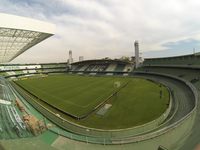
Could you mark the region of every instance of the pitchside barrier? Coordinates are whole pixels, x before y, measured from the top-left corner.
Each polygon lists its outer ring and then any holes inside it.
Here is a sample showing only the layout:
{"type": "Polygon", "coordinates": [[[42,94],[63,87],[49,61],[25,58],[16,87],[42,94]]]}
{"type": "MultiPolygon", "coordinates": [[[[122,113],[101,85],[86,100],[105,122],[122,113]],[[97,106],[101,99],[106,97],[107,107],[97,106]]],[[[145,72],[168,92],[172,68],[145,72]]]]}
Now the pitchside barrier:
{"type": "MultiPolygon", "coordinates": [[[[132,128],[119,130],[100,130],[89,128],[75,124],[71,122],[60,117],[51,111],[46,108],[42,105],[36,101],[28,94],[21,89],[16,84],[12,84],[23,97],[32,105],[45,116],[50,120],[59,126],[68,131],[73,132],[71,133],[64,133],[66,134],[58,133],[61,134],[70,138],[82,141],[94,143],[109,144],[120,144],[133,142],[137,142],[154,138],[164,134],[170,133],[175,130],[178,129],[179,126],[183,126],[189,123],[193,117],[195,113],[196,108],[197,96],[197,92],[195,88],[194,88],[192,84],[180,78],[165,74],[152,73],[148,72],[148,74],[164,76],[165,77],[172,78],[178,80],[182,82],[191,89],[194,97],[195,103],[195,105],[191,112],[189,113],[178,121],[166,127],[156,131],[155,132],[151,132],[147,134],[143,134],[136,136],[132,136],[137,133],[136,132],[136,128],[132,128]]],[[[136,72],[139,74],[147,74],[144,72],[136,72]]],[[[52,129],[53,132],[57,132],[56,130],[52,129]]]]}

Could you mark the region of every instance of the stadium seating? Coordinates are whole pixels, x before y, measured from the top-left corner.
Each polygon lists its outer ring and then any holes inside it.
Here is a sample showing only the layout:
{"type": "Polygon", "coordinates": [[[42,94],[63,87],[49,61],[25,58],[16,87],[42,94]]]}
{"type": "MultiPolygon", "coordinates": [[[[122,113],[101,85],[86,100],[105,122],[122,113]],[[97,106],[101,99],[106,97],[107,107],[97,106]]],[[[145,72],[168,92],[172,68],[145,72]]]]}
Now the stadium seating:
{"type": "Polygon", "coordinates": [[[1,112],[0,119],[1,123],[0,128],[1,136],[0,134],[0,139],[10,139],[22,137],[28,137],[33,135],[27,130],[27,129],[22,119],[21,118],[20,114],[16,109],[14,105],[11,105],[7,102],[12,102],[13,100],[13,94],[10,90],[10,88],[9,84],[4,78],[0,77],[0,85],[1,83],[0,90],[0,95],[1,103],[4,101],[8,103],[4,104],[1,104],[0,107],[0,114],[1,112]]]}
{"type": "Polygon", "coordinates": [[[72,71],[78,71],[83,67],[85,66],[82,64],[80,65],[76,65],[78,66],[74,65],[71,67],[73,68],[72,71]]]}
{"type": "Polygon", "coordinates": [[[115,67],[115,72],[122,72],[124,69],[126,65],[124,64],[118,64],[116,68],[115,67]]]}
{"type": "Polygon", "coordinates": [[[85,65],[84,65],[78,70],[77,68],[77,71],[84,71],[90,66],[87,64],[85,65]]]}
{"type": "MultiPolygon", "coordinates": [[[[85,62],[77,64],[72,64],[72,69],[70,70],[71,74],[75,72],[75,73],[82,74],[97,75],[101,73],[109,75],[116,75],[119,71],[120,75],[128,76],[130,71],[132,71],[132,64],[122,62],[118,61],[115,62],[111,61],[110,62],[106,61],[100,61],[96,60],[91,62],[85,62]]],[[[196,85],[200,85],[196,78],[200,72],[194,70],[183,68],[178,68],[170,67],[170,65],[182,65],[178,58],[173,59],[169,58],[170,62],[168,65],[167,61],[158,59],[150,60],[145,61],[143,67],[138,70],[145,72],[153,72],[171,74],[178,77],[186,79],[191,82],[195,83],[196,85]]],[[[23,74],[26,75],[40,73],[63,72],[67,72],[67,64],[45,64],[35,65],[19,65],[15,67],[7,67],[7,70],[2,67],[1,71],[1,75],[6,74],[10,76],[15,76],[23,74]]],[[[4,120],[8,115],[10,119],[13,118],[8,121],[13,124],[18,124],[18,126],[15,130],[19,130],[17,128],[23,128],[23,124],[17,115],[15,109],[12,107],[6,107],[1,109],[0,110],[2,114],[6,110],[5,116],[1,116],[4,120]]],[[[94,143],[109,144],[119,144],[131,142],[132,139],[123,140],[121,141],[115,137],[111,140],[115,140],[114,142],[110,141],[109,137],[106,139],[101,140],[101,137],[97,142],[93,141],[92,137],[89,137],[92,139],[86,138],[83,135],[83,139],[81,141],[85,141],[91,140],[89,141],[94,143]]],[[[66,122],[62,120],[58,120],[59,124],[67,124],[67,129],[75,127],[70,125],[72,124],[66,122]]],[[[181,99],[184,103],[179,105],[181,109],[184,104],[189,107],[191,102],[186,103],[184,102],[188,99],[184,100],[181,99]]],[[[54,120],[58,119],[55,115],[51,114],[50,115],[48,111],[49,118],[54,120]]],[[[163,77],[154,77],[155,79],[162,80],[165,82],[169,81],[167,79],[163,79],[163,77]]],[[[71,138],[72,134],[64,135],[68,132],[62,132],[63,136],[71,138]]],[[[82,136],[80,135],[73,134],[74,138],[78,139],[82,136]]],[[[192,62],[195,64],[199,64],[197,60],[192,62]]],[[[187,62],[186,59],[184,61],[189,64],[190,60],[189,58],[187,62]]],[[[84,129],[80,129],[82,130],[88,134],[88,131],[84,129]]],[[[164,149],[163,147],[159,147],[160,149],[164,149]]],[[[41,111],[44,111],[41,106],[41,111]]],[[[188,65],[189,68],[192,65],[188,65]]],[[[169,86],[170,84],[173,82],[169,82],[169,86]]],[[[49,129],[53,131],[53,128],[49,129]]],[[[176,115],[179,117],[181,115],[176,115]]],[[[186,90],[188,90],[186,86],[186,90]]],[[[114,135],[112,132],[112,136],[114,135]]],[[[93,138],[96,139],[96,137],[93,138]]],[[[1,91],[0,94],[1,96],[1,91]]],[[[181,111],[176,111],[179,112],[181,111]]],[[[1,130],[1,125],[0,128],[1,130]]]]}
{"type": "Polygon", "coordinates": [[[92,73],[96,72],[96,73],[100,74],[104,73],[113,75],[113,73],[121,73],[128,72],[132,71],[132,66],[129,62],[125,62],[118,60],[86,60],[88,61],[77,62],[72,64],[72,69],[70,71],[74,72],[78,72],[80,75],[80,72],[84,73],[88,73],[92,72],[92,73]]]}
{"type": "Polygon", "coordinates": [[[190,66],[200,66],[200,55],[198,54],[193,54],[191,55],[180,56],[174,57],[158,58],[149,59],[145,59],[144,64],[143,62],[143,66],[161,65],[170,65],[174,66],[175,65],[190,66]]]}
{"type": "Polygon", "coordinates": [[[123,71],[125,72],[129,72],[132,71],[133,68],[132,65],[128,64],[127,66],[126,64],[123,71]]]}
{"type": "Polygon", "coordinates": [[[100,71],[104,71],[107,67],[109,65],[105,64],[100,65],[90,64],[92,65],[88,65],[88,67],[84,70],[79,70],[82,71],[95,71],[99,72],[100,71]]]}
{"type": "Polygon", "coordinates": [[[59,63],[53,64],[49,63],[51,64],[16,64],[12,65],[8,64],[1,64],[0,67],[0,73],[2,76],[6,76],[10,77],[13,76],[17,76],[29,74],[46,73],[66,72],[67,68],[68,68],[68,64],[66,63],[59,63]]]}
{"type": "Polygon", "coordinates": [[[109,72],[110,72],[114,71],[117,65],[118,64],[111,64],[107,67],[106,71],[109,72]]]}

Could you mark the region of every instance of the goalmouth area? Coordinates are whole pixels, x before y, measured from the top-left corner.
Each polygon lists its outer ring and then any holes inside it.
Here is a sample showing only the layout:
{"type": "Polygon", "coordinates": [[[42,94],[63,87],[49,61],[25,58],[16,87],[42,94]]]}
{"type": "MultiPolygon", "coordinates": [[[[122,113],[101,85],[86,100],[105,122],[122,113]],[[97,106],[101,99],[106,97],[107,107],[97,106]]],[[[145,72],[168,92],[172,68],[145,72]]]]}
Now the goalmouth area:
{"type": "Polygon", "coordinates": [[[167,87],[164,86],[151,81],[140,78],[126,77],[86,76],[72,75],[60,74],[58,75],[51,75],[44,77],[36,77],[26,78],[16,81],[16,84],[29,94],[35,97],[38,97],[37,101],[66,119],[81,125],[93,128],[104,129],[119,129],[128,128],[141,125],[149,122],[157,118],[163,114],[168,107],[169,101],[169,93],[167,87]],[[79,118],[89,113],[86,118],[81,119],[79,118]],[[76,119],[71,116],[76,116],[80,119],[76,119]]]}

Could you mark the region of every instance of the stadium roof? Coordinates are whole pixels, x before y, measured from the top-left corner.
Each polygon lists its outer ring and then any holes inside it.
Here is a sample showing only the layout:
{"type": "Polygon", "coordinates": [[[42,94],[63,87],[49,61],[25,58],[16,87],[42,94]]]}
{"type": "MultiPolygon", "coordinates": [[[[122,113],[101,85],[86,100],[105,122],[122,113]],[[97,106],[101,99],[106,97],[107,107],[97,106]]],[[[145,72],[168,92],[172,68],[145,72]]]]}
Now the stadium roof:
{"type": "Polygon", "coordinates": [[[55,30],[55,26],[52,24],[45,22],[23,17],[12,15],[4,14],[0,13],[0,59],[0,63],[4,63],[8,62],[12,60],[28,49],[42,41],[51,36],[54,35],[55,30]]]}
{"type": "Polygon", "coordinates": [[[119,60],[105,59],[96,59],[92,60],[86,60],[72,63],[72,65],[86,64],[88,63],[99,64],[103,64],[101,63],[106,64],[114,63],[125,64],[129,64],[130,62],[119,60]]]}

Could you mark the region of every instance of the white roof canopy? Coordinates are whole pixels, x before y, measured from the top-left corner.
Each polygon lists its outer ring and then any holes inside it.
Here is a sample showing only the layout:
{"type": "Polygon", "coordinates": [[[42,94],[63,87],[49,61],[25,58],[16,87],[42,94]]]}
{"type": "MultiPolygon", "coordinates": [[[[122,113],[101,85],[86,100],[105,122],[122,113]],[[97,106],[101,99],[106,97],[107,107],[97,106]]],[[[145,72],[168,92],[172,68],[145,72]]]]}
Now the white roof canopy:
{"type": "Polygon", "coordinates": [[[55,26],[52,24],[41,21],[36,20],[12,15],[2,14],[0,12],[0,63],[2,63],[9,62],[28,49],[33,46],[49,37],[53,35],[55,31],[55,26]]]}

